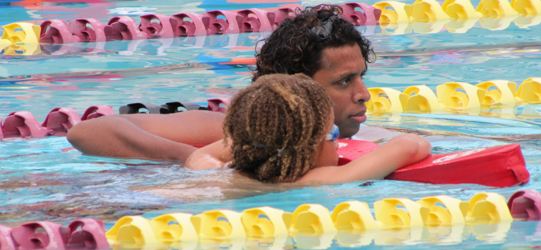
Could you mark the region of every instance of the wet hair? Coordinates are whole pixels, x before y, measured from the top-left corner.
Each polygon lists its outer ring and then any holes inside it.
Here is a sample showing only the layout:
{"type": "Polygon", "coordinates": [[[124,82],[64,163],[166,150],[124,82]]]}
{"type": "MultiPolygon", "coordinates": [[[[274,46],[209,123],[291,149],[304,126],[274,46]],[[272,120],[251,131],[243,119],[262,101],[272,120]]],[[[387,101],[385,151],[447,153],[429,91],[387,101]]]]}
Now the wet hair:
{"type": "Polygon", "coordinates": [[[257,60],[256,64],[256,68],[253,73],[252,81],[263,75],[275,73],[291,74],[302,73],[311,77],[320,69],[323,63],[322,53],[325,48],[336,48],[348,45],[352,46],[356,44],[360,47],[363,57],[366,62],[372,62],[371,58],[374,53],[370,42],[360,34],[352,23],[339,17],[342,13],[342,9],[338,6],[334,5],[319,5],[314,7],[306,7],[304,10],[296,9],[296,17],[284,19],[276,30],[267,39],[261,40],[265,42],[260,51],[255,54],[257,60]]]}
{"type": "Polygon", "coordinates": [[[264,182],[278,183],[296,181],[314,166],[316,153],[319,145],[323,140],[328,127],[332,106],[332,101],[322,86],[303,74],[290,75],[280,74],[272,74],[261,77],[253,84],[237,93],[228,109],[224,123],[224,145],[231,139],[232,162],[231,167],[242,172],[249,177],[264,182]]]}

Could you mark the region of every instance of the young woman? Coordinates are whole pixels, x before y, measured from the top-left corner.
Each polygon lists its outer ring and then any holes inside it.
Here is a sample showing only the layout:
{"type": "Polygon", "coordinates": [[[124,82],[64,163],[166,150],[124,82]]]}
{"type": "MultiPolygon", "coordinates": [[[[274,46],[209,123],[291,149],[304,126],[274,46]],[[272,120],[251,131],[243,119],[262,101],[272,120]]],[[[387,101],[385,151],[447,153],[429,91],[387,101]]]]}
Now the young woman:
{"type": "Polygon", "coordinates": [[[307,76],[302,74],[293,75],[276,74],[262,76],[252,85],[236,94],[228,110],[224,123],[224,140],[211,144],[196,151],[186,160],[186,166],[191,169],[206,169],[224,167],[231,167],[243,175],[262,182],[279,183],[304,182],[335,183],[357,181],[382,178],[400,168],[422,160],[430,154],[431,147],[428,141],[416,135],[407,134],[396,137],[377,149],[343,166],[337,166],[338,160],[337,150],[338,146],[338,127],[334,125],[333,103],[323,87],[307,76]]]}

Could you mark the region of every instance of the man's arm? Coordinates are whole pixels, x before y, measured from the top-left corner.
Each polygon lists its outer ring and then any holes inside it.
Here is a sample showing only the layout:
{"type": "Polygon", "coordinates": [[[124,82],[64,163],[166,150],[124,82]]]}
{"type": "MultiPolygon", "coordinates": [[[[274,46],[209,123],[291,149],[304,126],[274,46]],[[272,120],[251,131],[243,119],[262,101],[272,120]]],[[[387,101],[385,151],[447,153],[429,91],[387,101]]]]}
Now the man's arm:
{"type": "Polygon", "coordinates": [[[429,142],[423,138],[412,134],[404,134],[396,137],[377,149],[352,161],[346,165],[340,166],[319,167],[311,170],[301,178],[297,182],[311,182],[334,183],[338,183],[368,180],[381,179],[398,169],[412,164],[422,160],[431,154],[431,146],[429,142]]]}
{"type": "Polygon", "coordinates": [[[81,122],[68,131],[67,140],[77,149],[86,154],[99,156],[180,161],[183,162],[197,149],[193,146],[204,146],[222,139],[223,135],[222,126],[224,115],[216,112],[202,111],[189,111],[185,112],[164,115],[152,114],[139,114],[106,116],[81,122]]]}

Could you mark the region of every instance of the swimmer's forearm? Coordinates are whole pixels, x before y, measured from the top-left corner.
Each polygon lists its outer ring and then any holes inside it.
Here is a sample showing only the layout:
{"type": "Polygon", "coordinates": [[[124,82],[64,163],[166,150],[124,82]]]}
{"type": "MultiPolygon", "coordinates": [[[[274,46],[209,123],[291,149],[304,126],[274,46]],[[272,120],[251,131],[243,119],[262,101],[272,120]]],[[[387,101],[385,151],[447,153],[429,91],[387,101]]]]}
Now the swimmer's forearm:
{"type": "Polygon", "coordinates": [[[215,112],[205,111],[186,111],[184,112],[169,114],[150,114],[120,115],[120,117],[128,120],[141,129],[163,138],[189,145],[200,147],[208,145],[223,138],[223,131],[222,127],[224,114],[215,112]]]}
{"type": "Polygon", "coordinates": [[[142,129],[127,119],[125,119],[121,116],[108,116],[81,122],[73,127],[68,133],[67,137],[70,143],[77,149],[85,154],[98,156],[147,159],[167,160],[184,162],[188,156],[197,149],[189,145],[172,141],[150,133],[142,129]]]}
{"type": "Polygon", "coordinates": [[[356,159],[343,167],[347,168],[352,175],[341,174],[340,176],[346,181],[356,181],[382,179],[393,172],[398,169],[415,163],[427,157],[431,151],[431,144],[423,138],[412,134],[405,134],[394,138],[377,149],[360,158],[356,159]]]}
{"type": "Polygon", "coordinates": [[[423,138],[416,135],[406,134],[394,138],[379,148],[363,156],[358,158],[343,166],[335,167],[327,167],[317,168],[310,171],[298,181],[302,182],[314,182],[337,183],[381,179],[398,169],[415,163],[427,157],[431,151],[431,144],[423,138]]]}

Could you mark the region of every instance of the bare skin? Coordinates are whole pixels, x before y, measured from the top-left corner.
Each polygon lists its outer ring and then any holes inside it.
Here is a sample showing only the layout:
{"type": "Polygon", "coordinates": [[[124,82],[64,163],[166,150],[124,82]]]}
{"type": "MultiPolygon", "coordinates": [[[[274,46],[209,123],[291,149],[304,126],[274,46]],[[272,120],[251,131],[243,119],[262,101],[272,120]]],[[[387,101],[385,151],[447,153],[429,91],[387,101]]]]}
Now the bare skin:
{"type": "MultiPolygon", "coordinates": [[[[77,149],[83,153],[89,155],[113,157],[147,159],[176,161],[183,162],[197,149],[192,146],[204,146],[223,139],[222,126],[224,115],[216,113],[203,111],[189,111],[185,112],[165,115],[142,114],[138,115],[119,115],[103,117],[82,122],[73,127],[67,134],[68,141],[77,149]]],[[[371,98],[361,77],[366,73],[366,65],[358,45],[323,49],[323,64],[321,69],[314,74],[313,79],[324,87],[335,104],[334,111],[336,115],[334,122],[340,129],[342,138],[350,137],[358,132],[360,123],[366,120],[365,114],[366,110],[365,103],[371,98]]]]}
{"type": "Polygon", "coordinates": [[[184,162],[190,154],[196,150],[196,146],[200,147],[222,139],[223,135],[221,125],[225,116],[220,113],[205,111],[190,111],[186,112],[165,115],[147,114],[118,115],[106,116],[81,122],[72,128],[68,133],[67,137],[70,143],[77,149],[86,154],[109,157],[113,157],[164,160],[184,162]]]}
{"type": "Polygon", "coordinates": [[[365,60],[363,59],[361,49],[357,44],[350,46],[344,46],[336,48],[328,48],[323,50],[323,63],[321,69],[312,76],[314,80],[323,86],[333,101],[334,105],[335,118],[334,123],[340,128],[340,134],[342,138],[349,138],[358,132],[360,124],[366,120],[366,108],[365,104],[370,99],[370,95],[363,81],[362,77],[366,74],[367,68],[365,60]]]}
{"type": "Polygon", "coordinates": [[[381,179],[398,169],[412,164],[422,160],[431,154],[431,146],[429,142],[421,137],[411,134],[405,134],[394,138],[377,149],[352,161],[346,165],[340,166],[327,166],[314,168],[305,174],[297,183],[325,183],[327,184],[369,180],[381,179]]]}
{"type": "MultiPolygon", "coordinates": [[[[338,166],[337,143],[325,140],[320,143],[316,156],[314,167],[295,183],[329,184],[368,180],[381,179],[398,169],[415,163],[427,157],[431,152],[431,146],[429,142],[423,138],[412,134],[406,134],[395,137],[377,149],[342,166],[338,166]]],[[[228,165],[232,161],[230,141],[225,148],[222,142],[217,142],[200,149],[193,153],[186,162],[185,166],[191,169],[196,170],[218,168],[222,168],[228,165]]],[[[329,120],[327,132],[331,131],[334,118],[331,110],[331,119],[329,120]]]]}

